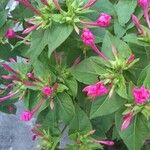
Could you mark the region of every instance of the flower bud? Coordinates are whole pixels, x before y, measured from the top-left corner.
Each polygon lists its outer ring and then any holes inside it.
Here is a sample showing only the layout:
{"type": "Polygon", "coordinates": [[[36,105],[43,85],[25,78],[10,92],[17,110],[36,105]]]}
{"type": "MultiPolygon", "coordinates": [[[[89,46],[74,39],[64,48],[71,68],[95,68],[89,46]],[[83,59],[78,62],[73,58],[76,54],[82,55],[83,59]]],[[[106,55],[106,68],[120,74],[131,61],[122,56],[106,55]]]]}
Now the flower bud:
{"type": "Polygon", "coordinates": [[[88,29],[86,28],[84,28],[82,33],[81,38],[84,44],[87,45],[91,46],[94,42],[95,40],[93,33],[88,29]]]}
{"type": "Polygon", "coordinates": [[[147,6],[148,6],[149,2],[148,0],[138,0],[138,5],[143,8],[147,6]]]}
{"type": "Polygon", "coordinates": [[[139,88],[134,88],[132,92],[133,92],[133,97],[134,95],[135,102],[137,105],[141,105],[147,102],[150,97],[150,90],[147,89],[143,86],[139,88]]]}
{"type": "Polygon", "coordinates": [[[137,17],[133,14],[132,13],[131,18],[136,27],[140,33],[141,34],[145,34],[145,32],[141,25],[141,24],[137,17]]]}
{"type": "Polygon", "coordinates": [[[20,119],[22,121],[30,121],[32,118],[32,113],[29,111],[25,111],[21,114],[20,119]]]}
{"type": "Polygon", "coordinates": [[[108,90],[106,86],[105,86],[103,82],[99,82],[97,83],[92,85],[86,86],[83,90],[83,92],[87,92],[87,94],[89,97],[96,98],[94,97],[102,96],[108,93],[108,90]]]}
{"type": "Polygon", "coordinates": [[[52,95],[53,89],[52,87],[46,86],[42,88],[42,93],[46,96],[48,97],[52,95]]]}
{"type": "Polygon", "coordinates": [[[98,23],[96,24],[100,27],[108,27],[110,25],[112,18],[109,14],[105,13],[101,13],[99,17],[96,22],[98,23]]]}
{"type": "Polygon", "coordinates": [[[5,32],[5,36],[7,39],[11,39],[15,37],[16,35],[15,31],[14,30],[10,28],[11,29],[9,29],[5,32]]]}
{"type": "Polygon", "coordinates": [[[123,122],[121,126],[121,131],[125,130],[126,129],[127,129],[131,122],[132,116],[133,118],[133,114],[130,112],[126,114],[123,118],[123,122]]]}
{"type": "Polygon", "coordinates": [[[97,141],[97,143],[102,144],[109,146],[113,146],[114,144],[114,142],[113,141],[103,140],[101,141],[97,141]]]}

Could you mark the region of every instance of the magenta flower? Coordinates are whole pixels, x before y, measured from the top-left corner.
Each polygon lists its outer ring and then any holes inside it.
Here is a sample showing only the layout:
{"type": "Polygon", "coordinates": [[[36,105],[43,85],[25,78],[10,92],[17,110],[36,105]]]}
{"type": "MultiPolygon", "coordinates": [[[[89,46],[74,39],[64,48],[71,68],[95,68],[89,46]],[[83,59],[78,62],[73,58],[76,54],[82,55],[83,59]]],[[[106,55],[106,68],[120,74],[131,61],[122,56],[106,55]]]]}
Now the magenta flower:
{"type": "Polygon", "coordinates": [[[22,121],[30,121],[31,120],[33,115],[32,112],[28,111],[25,111],[21,114],[20,119],[22,121]]]}
{"type": "Polygon", "coordinates": [[[133,113],[131,112],[127,113],[123,118],[123,122],[121,126],[121,131],[122,131],[126,129],[127,129],[131,122],[133,115],[133,113]]]}
{"type": "Polygon", "coordinates": [[[96,53],[100,56],[103,60],[108,61],[108,60],[104,54],[100,51],[99,50],[95,44],[95,38],[93,34],[88,28],[84,28],[82,33],[81,38],[84,44],[90,46],[94,51],[96,53]]]}
{"type": "Polygon", "coordinates": [[[83,92],[87,92],[87,94],[89,97],[96,98],[94,97],[102,96],[108,93],[108,90],[106,86],[105,86],[103,82],[99,82],[97,83],[92,85],[86,86],[83,90],[83,92]]]}
{"type": "Polygon", "coordinates": [[[95,38],[93,34],[89,29],[85,28],[84,27],[81,37],[84,44],[90,46],[94,44],[95,38]]]}
{"type": "Polygon", "coordinates": [[[141,24],[137,17],[133,14],[132,13],[131,18],[132,20],[138,30],[140,34],[145,34],[145,33],[144,29],[143,29],[141,24]]]}
{"type": "Polygon", "coordinates": [[[150,29],[150,24],[149,15],[148,11],[150,11],[148,9],[150,2],[149,0],[138,0],[138,4],[141,8],[142,7],[144,14],[144,16],[149,27],[150,29]]]}
{"type": "Polygon", "coordinates": [[[46,86],[42,88],[42,93],[46,96],[48,97],[52,95],[53,89],[52,87],[46,86]]]}
{"type": "Polygon", "coordinates": [[[38,110],[42,105],[45,101],[45,99],[43,99],[30,111],[25,111],[21,114],[20,119],[20,120],[25,121],[29,121],[33,118],[31,117],[37,112],[35,111],[39,111],[38,110]]]}
{"type": "Polygon", "coordinates": [[[135,101],[136,104],[141,105],[145,103],[149,100],[150,96],[150,90],[146,89],[143,85],[141,88],[135,88],[133,89],[133,93],[135,101]]]}
{"type": "Polygon", "coordinates": [[[12,29],[11,28],[7,29],[7,31],[5,32],[5,36],[7,39],[11,39],[15,37],[16,35],[15,31],[12,29]]]}
{"type": "Polygon", "coordinates": [[[112,18],[109,14],[105,13],[101,13],[99,17],[96,22],[99,27],[108,27],[110,25],[112,18]]]}
{"type": "Polygon", "coordinates": [[[94,22],[87,22],[81,21],[80,23],[84,25],[94,26],[103,27],[101,28],[108,27],[110,25],[112,18],[109,14],[105,13],[101,13],[98,19],[94,22]]]}

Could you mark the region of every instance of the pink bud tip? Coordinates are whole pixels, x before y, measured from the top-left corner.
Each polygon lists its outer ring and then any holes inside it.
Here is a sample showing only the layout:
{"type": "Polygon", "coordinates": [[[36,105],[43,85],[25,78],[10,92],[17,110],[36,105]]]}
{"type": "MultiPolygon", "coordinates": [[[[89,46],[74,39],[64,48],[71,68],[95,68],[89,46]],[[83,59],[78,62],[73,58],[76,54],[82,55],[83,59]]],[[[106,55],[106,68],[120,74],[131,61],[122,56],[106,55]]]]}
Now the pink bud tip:
{"type": "Polygon", "coordinates": [[[138,18],[133,14],[132,13],[131,18],[136,27],[140,33],[140,34],[144,34],[144,31],[138,18]]]}
{"type": "Polygon", "coordinates": [[[27,73],[27,77],[29,78],[33,78],[34,76],[34,74],[32,73],[27,73]]]}
{"type": "Polygon", "coordinates": [[[87,45],[93,45],[95,38],[93,34],[89,29],[85,28],[84,28],[82,33],[81,38],[84,44],[87,45]]]}
{"type": "Polygon", "coordinates": [[[101,13],[99,17],[96,22],[99,27],[108,27],[110,25],[112,18],[109,14],[105,13],[101,13]]]}
{"type": "Polygon", "coordinates": [[[5,36],[7,39],[11,39],[15,37],[16,35],[15,31],[14,30],[10,28],[11,29],[9,29],[5,32],[5,36]]]}
{"type": "Polygon", "coordinates": [[[47,95],[47,97],[52,95],[53,89],[52,87],[46,86],[42,88],[42,92],[46,97],[47,95]]]}
{"type": "Polygon", "coordinates": [[[78,56],[75,60],[73,64],[74,65],[75,65],[79,64],[81,60],[81,56],[78,56]]]}
{"type": "Polygon", "coordinates": [[[114,144],[114,142],[113,141],[109,141],[105,140],[103,141],[99,141],[100,144],[108,145],[109,146],[113,146],[114,144]]]}
{"type": "Polygon", "coordinates": [[[37,135],[33,135],[32,138],[33,141],[35,141],[37,137],[37,135]]]}
{"type": "Polygon", "coordinates": [[[132,92],[133,92],[133,97],[134,95],[135,102],[137,105],[141,105],[145,103],[149,100],[150,96],[150,90],[147,89],[143,86],[139,88],[134,88],[132,92]]]}
{"type": "Polygon", "coordinates": [[[25,111],[21,114],[20,119],[22,121],[30,121],[32,118],[32,113],[29,111],[25,111]]]}
{"type": "Polygon", "coordinates": [[[89,0],[87,4],[83,7],[83,9],[87,9],[93,6],[97,1],[98,0],[89,0]]]}
{"type": "Polygon", "coordinates": [[[16,80],[18,78],[14,75],[10,76],[11,75],[3,75],[0,77],[6,80],[16,80]]]}
{"type": "Polygon", "coordinates": [[[127,64],[131,64],[135,59],[135,55],[133,54],[131,54],[128,59],[127,62],[127,64]]]}
{"type": "Polygon", "coordinates": [[[121,131],[125,130],[126,129],[127,129],[131,122],[133,115],[134,114],[130,112],[126,114],[123,118],[123,122],[121,126],[121,131]]]}
{"type": "Polygon", "coordinates": [[[12,68],[7,64],[2,64],[3,68],[9,72],[13,73],[17,75],[19,75],[19,73],[12,68]]]}
{"type": "Polygon", "coordinates": [[[24,30],[22,34],[28,34],[37,29],[40,25],[32,25],[34,26],[29,27],[24,30]]]}
{"type": "Polygon", "coordinates": [[[87,94],[89,97],[93,97],[94,98],[100,96],[102,96],[108,93],[108,89],[107,88],[104,84],[103,82],[99,82],[93,85],[87,86],[83,89],[83,92],[87,92],[87,94]]]}
{"type": "Polygon", "coordinates": [[[47,5],[49,5],[47,0],[40,0],[42,4],[49,6],[47,5]]]}

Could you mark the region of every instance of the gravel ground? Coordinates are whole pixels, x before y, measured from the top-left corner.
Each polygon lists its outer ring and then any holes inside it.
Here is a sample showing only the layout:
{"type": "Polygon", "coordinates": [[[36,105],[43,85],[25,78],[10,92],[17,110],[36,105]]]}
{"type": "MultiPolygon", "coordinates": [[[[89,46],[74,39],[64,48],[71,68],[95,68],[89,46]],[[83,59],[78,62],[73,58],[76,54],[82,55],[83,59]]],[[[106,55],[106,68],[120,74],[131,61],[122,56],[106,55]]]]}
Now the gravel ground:
{"type": "Polygon", "coordinates": [[[33,140],[32,142],[32,135],[31,130],[32,126],[32,122],[34,122],[34,118],[31,122],[27,123],[25,123],[21,121],[20,122],[19,116],[21,111],[22,112],[24,110],[22,104],[20,102],[16,104],[18,108],[17,113],[17,115],[9,115],[2,113],[0,113],[0,150],[36,150],[36,144],[33,140]]]}

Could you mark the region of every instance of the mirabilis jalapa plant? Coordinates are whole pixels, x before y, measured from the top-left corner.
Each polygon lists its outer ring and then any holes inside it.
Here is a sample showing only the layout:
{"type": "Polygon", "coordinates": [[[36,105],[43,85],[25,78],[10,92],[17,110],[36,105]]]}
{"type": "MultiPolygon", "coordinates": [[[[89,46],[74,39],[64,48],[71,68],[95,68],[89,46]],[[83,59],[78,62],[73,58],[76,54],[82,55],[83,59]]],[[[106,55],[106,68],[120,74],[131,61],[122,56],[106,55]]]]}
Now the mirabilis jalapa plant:
{"type": "Polygon", "coordinates": [[[26,0],[14,0],[19,3],[15,10],[8,12],[6,5],[8,1],[2,1],[0,15],[3,16],[0,25],[0,71],[1,78],[0,91],[0,111],[7,113],[15,113],[16,109],[14,103],[19,100],[23,101],[26,109],[20,114],[20,120],[26,122],[36,118],[35,126],[32,130],[33,136],[33,141],[38,139],[38,149],[45,150],[55,150],[59,149],[72,150],[117,149],[141,150],[141,148],[145,150],[149,145],[149,134],[150,128],[149,124],[150,108],[150,80],[149,76],[150,66],[150,28],[149,12],[150,0],[116,0],[112,1],[108,0],[39,0],[32,1],[26,0]],[[67,144],[63,148],[61,144],[64,137],[64,133],[67,134],[67,144]],[[16,29],[17,24],[21,25],[22,31],[16,29]]]}

